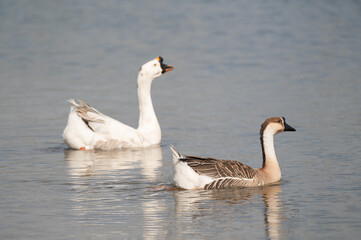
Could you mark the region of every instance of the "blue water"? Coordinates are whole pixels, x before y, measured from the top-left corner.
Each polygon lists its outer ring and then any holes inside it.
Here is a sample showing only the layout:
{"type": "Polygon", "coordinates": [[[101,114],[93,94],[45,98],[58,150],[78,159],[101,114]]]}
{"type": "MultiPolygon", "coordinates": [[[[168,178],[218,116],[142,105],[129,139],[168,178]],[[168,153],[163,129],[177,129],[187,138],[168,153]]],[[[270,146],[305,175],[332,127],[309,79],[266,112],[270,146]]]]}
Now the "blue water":
{"type": "Polygon", "coordinates": [[[0,239],[301,239],[358,239],[361,233],[361,163],[361,1],[355,1],[146,1],[52,1],[0,0],[0,239]],[[134,127],[138,121],[138,101],[136,93],[136,76],[141,64],[158,56],[163,56],[165,62],[176,68],[153,82],[152,99],[163,133],[162,144],[149,149],[102,152],[68,150],[61,138],[69,110],[68,98],[82,99],[104,113],[134,127]],[[204,191],[162,191],[151,187],[172,184],[172,168],[169,147],[172,143],[184,154],[188,154],[238,160],[254,167],[260,167],[262,157],[258,134],[261,123],[269,116],[283,116],[298,132],[278,134],[275,140],[277,156],[282,170],[282,184],[262,188],[204,191]]]}

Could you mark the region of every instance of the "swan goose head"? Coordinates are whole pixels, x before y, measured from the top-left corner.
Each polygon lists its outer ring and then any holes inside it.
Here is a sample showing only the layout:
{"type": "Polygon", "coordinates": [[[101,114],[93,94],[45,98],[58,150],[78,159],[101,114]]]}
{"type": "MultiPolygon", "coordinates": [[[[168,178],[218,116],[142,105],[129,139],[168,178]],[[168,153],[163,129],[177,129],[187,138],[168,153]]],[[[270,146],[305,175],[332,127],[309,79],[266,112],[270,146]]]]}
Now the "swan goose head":
{"type": "Polygon", "coordinates": [[[283,117],[273,117],[266,119],[262,125],[261,126],[260,134],[261,136],[266,135],[270,135],[272,136],[281,132],[288,131],[296,131],[294,128],[287,124],[285,118],[283,117]]]}
{"type": "Polygon", "coordinates": [[[139,75],[142,77],[153,80],[154,79],[169,71],[173,70],[174,68],[173,66],[167,65],[163,63],[163,58],[160,56],[156,58],[142,65],[142,66],[139,71],[139,75]]]}

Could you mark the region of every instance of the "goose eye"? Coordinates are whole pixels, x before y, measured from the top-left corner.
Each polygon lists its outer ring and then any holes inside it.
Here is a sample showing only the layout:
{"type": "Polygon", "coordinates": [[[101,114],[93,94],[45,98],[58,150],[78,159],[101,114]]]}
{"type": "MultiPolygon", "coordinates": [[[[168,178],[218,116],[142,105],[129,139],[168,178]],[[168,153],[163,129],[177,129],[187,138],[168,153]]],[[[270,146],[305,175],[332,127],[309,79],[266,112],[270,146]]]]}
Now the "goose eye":
{"type": "Polygon", "coordinates": [[[154,65],[155,66],[157,66],[156,62],[154,65]]]}

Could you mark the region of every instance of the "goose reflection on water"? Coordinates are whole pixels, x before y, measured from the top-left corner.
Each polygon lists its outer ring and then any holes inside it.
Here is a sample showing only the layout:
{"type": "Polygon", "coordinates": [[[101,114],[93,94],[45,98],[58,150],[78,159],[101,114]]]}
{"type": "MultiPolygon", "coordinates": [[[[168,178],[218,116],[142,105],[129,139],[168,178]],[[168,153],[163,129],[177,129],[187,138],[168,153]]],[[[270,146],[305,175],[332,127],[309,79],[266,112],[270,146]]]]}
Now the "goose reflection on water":
{"type": "MultiPolygon", "coordinates": [[[[138,196],[146,189],[146,184],[157,180],[159,176],[159,169],[162,165],[162,152],[160,146],[138,149],[126,149],[110,151],[88,151],[64,150],[65,159],[68,167],[68,172],[69,180],[72,185],[72,190],[70,195],[71,207],[71,214],[74,215],[79,222],[87,226],[108,226],[111,230],[112,225],[116,224],[120,235],[132,230],[131,226],[135,226],[140,221],[144,221],[149,230],[145,227],[144,236],[153,236],[153,234],[158,234],[157,221],[153,217],[155,213],[164,211],[164,205],[157,201],[145,201],[138,196]]],[[[139,231],[137,227],[134,234],[137,235],[139,231]]]]}
{"type": "MultiPolygon", "coordinates": [[[[282,220],[285,219],[283,202],[279,199],[282,191],[280,184],[261,187],[236,189],[223,189],[207,191],[191,190],[174,191],[173,196],[175,203],[175,218],[178,219],[190,218],[189,221],[191,221],[195,218],[202,218],[206,216],[209,209],[207,205],[212,206],[212,211],[216,211],[213,206],[224,208],[230,207],[229,208],[231,216],[220,216],[219,221],[223,221],[226,218],[246,219],[244,225],[251,226],[247,222],[247,216],[252,217],[251,208],[243,208],[238,206],[243,206],[253,204],[259,199],[262,200],[264,207],[264,213],[265,233],[268,239],[276,240],[282,238],[284,238],[287,233],[285,228],[282,228],[282,220]],[[237,206],[237,211],[233,211],[235,210],[233,206],[237,206]]],[[[224,214],[224,210],[219,212],[224,214]]],[[[216,222],[216,219],[211,220],[216,222]]],[[[179,231],[182,231],[181,226],[179,231]]]]}
{"type": "MultiPolygon", "coordinates": [[[[277,240],[287,236],[287,230],[282,225],[285,209],[280,198],[282,191],[280,184],[267,186],[251,188],[204,190],[174,190],[168,191],[153,189],[148,190],[146,196],[131,203],[141,207],[137,221],[142,219],[144,226],[142,233],[143,239],[154,239],[165,238],[169,235],[174,236],[184,236],[184,224],[192,224],[192,230],[196,219],[201,219],[201,225],[210,220],[207,225],[217,224],[217,219],[208,219],[209,211],[215,212],[219,211],[220,215],[218,221],[222,221],[226,218],[234,219],[241,222],[242,226],[262,228],[262,226],[253,226],[254,222],[246,218],[255,216],[254,209],[251,205],[258,204],[256,209],[263,209],[264,231],[268,239],[277,240]],[[174,198],[174,212],[167,202],[167,194],[174,198]],[[173,226],[173,232],[166,230],[173,226]],[[174,214],[173,221],[168,218],[174,214]],[[224,216],[225,212],[229,212],[229,216],[224,216]]],[[[88,176],[109,175],[119,178],[118,171],[111,173],[115,170],[125,170],[140,169],[141,176],[148,182],[155,182],[159,174],[159,169],[162,165],[162,152],[160,147],[153,147],[144,149],[111,151],[80,151],[68,150],[64,152],[68,168],[68,174],[72,182],[81,186],[88,176]]],[[[124,204],[123,200],[119,198],[119,190],[106,191],[107,195],[107,202],[103,200],[102,192],[85,190],[81,189],[73,192],[72,196],[73,208],[73,214],[77,215],[87,223],[102,224],[109,221],[118,221],[129,214],[128,210],[130,202],[124,204]],[[100,217],[92,219],[93,214],[100,217]],[[108,212],[112,212],[110,220],[108,212]]],[[[91,184],[86,187],[92,189],[98,187],[91,184]]],[[[132,194],[135,189],[128,189],[132,194]]],[[[128,221],[135,221],[132,216],[128,221]]]]}
{"type": "Polygon", "coordinates": [[[73,177],[82,177],[100,174],[115,170],[122,170],[140,168],[141,174],[147,181],[154,181],[157,177],[157,169],[162,166],[162,153],[160,145],[151,147],[138,149],[126,149],[107,151],[80,151],[68,149],[64,151],[65,159],[68,165],[68,174],[73,177]]]}

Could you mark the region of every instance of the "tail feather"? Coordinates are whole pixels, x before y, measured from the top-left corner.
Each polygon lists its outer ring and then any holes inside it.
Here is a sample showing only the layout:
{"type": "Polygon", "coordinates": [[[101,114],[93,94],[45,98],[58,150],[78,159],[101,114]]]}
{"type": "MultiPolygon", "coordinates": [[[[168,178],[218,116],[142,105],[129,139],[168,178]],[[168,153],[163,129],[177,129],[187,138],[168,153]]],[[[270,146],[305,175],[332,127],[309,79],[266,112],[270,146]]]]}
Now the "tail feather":
{"type": "Polygon", "coordinates": [[[171,152],[173,156],[174,157],[181,158],[182,157],[178,150],[172,145],[170,147],[171,152]]]}
{"type": "Polygon", "coordinates": [[[79,106],[75,101],[74,99],[68,99],[67,102],[71,103],[71,105],[75,108],[79,106]]]}
{"type": "Polygon", "coordinates": [[[103,117],[104,115],[94,108],[89,105],[83,101],[79,99],[78,100],[79,103],[78,103],[73,99],[69,99],[68,102],[72,104],[73,109],[77,112],[78,116],[88,123],[89,122],[102,123],[105,121],[102,119],[98,117],[103,117]]]}
{"type": "Polygon", "coordinates": [[[170,149],[172,154],[173,162],[174,164],[180,160],[181,159],[185,159],[186,157],[180,154],[178,150],[172,145],[171,144],[170,149]]]}
{"type": "Polygon", "coordinates": [[[100,111],[98,111],[89,105],[85,102],[79,99],[76,100],[80,103],[78,103],[73,99],[68,99],[67,102],[71,103],[72,106],[76,108],[81,108],[86,109],[90,110],[88,109],[98,112],[100,111]]]}
{"type": "Polygon", "coordinates": [[[85,102],[79,99],[78,98],[78,102],[79,102],[81,107],[84,108],[91,109],[95,109],[93,108],[85,102]]]}

